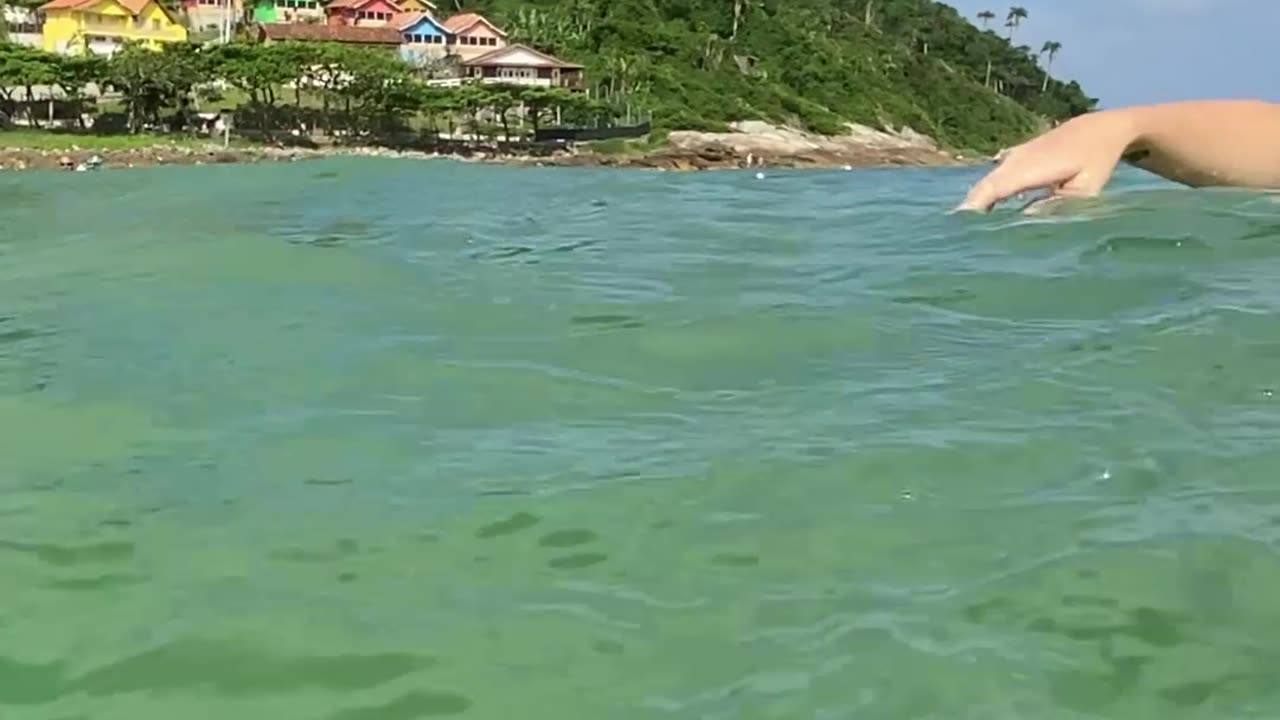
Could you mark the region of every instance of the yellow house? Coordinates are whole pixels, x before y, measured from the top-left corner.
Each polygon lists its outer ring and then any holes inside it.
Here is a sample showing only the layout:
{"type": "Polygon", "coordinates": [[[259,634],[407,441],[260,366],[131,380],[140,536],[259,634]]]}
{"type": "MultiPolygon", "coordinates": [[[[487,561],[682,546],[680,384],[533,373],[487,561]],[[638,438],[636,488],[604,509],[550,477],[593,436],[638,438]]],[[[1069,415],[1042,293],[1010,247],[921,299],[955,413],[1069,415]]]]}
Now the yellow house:
{"type": "Polygon", "coordinates": [[[406,13],[415,12],[422,12],[434,18],[437,10],[436,5],[429,0],[399,0],[398,4],[402,12],[406,13]]]}
{"type": "Polygon", "coordinates": [[[168,11],[153,0],[52,0],[39,8],[45,17],[42,35],[43,50],[63,54],[75,54],[90,53],[102,55],[112,55],[127,41],[140,41],[153,48],[159,48],[162,43],[185,42],[188,38],[187,29],[168,11]]]}

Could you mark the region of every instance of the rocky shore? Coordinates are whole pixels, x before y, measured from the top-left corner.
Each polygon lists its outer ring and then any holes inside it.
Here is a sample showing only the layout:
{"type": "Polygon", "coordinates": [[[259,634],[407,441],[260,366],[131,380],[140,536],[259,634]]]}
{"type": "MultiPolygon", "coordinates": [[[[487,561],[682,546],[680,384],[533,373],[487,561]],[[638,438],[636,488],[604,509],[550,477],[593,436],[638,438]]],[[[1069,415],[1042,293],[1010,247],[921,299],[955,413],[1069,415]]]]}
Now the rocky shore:
{"type": "Polygon", "coordinates": [[[227,148],[211,145],[205,148],[161,144],[153,146],[134,148],[99,149],[91,147],[78,147],[56,150],[0,146],[0,170],[25,170],[121,168],[149,167],[164,165],[189,165],[276,162],[285,162],[321,156],[319,152],[303,149],[286,149],[269,147],[227,148]]]}
{"type": "Polygon", "coordinates": [[[984,158],[969,158],[940,149],[932,139],[905,128],[893,133],[850,124],[847,134],[827,137],[758,122],[742,122],[724,134],[686,131],[671,132],[667,143],[657,148],[624,149],[620,152],[601,153],[585,145],[542,156],[507,155],[479,150],[468,156],[370,147],[329,147],[316,149],[264,146],[222,147],[213,143],[205,147],[171,144],[122,149],[98,149],[88,146],[57,150],[5,147],[0,134],[0,170],[131,168],[167,165],[194,165],[240,163],[289,162],[332,156],[400,157],[422,159],[443,157],[464,161],[531,166],[642,168],[681,171],[758,167],[821,168],[892,166],[941,166],[981,162],[984,158]]]}
{"type": "Polygon", "coordinates": [[[680,131],[671,133],[666,146],[649,152],[601,154],[587,150],[525,161],[554,166],[596,166],[650,168],[679,171],[759,167],[820,168],[896,166],[940,166],[970,164],[985,161],[979,157],[967,157],[943,150],[930,138],[906,128],[896,132],[887,132],[850,124],[845,135],[823,136],[760,122],[736,123],[727,133],[680,131]]]}

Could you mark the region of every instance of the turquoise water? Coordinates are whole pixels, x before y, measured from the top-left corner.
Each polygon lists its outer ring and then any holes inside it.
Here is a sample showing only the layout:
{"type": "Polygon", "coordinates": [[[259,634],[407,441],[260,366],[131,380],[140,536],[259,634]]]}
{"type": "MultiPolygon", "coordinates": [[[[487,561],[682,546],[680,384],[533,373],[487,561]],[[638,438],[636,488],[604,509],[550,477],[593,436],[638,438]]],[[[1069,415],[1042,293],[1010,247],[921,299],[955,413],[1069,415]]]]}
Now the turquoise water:
{"type": "Polygon", "coordinates": [[[404,161],[336,160],[293,165],[0,175],[0,719],[26,720],[536,718],[1273,718],[1280,714],[1280,561],[1280,204],[1244,193],[1175,191],[1128,174],[1109,198],[1046,215],[947,216],[978,169],[694,174],[504,168],[404,161]]]}

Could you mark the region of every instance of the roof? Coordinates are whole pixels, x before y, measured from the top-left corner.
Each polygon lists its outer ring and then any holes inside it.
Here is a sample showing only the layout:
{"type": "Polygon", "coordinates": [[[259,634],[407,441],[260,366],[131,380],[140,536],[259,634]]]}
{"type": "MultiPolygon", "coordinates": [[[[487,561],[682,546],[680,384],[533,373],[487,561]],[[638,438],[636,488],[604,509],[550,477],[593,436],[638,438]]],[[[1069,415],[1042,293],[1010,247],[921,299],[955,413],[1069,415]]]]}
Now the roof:
{"type": "Polygon", "coordinates": [[[402,31],[414,26],[425,20],[434,26],[444,34],[449,34],[443,25],[429,14],[422,12],[409,12],[405,13],[399,13],[393,16],[389,24],[398,30],[402,31]]]}
{"type": "MultiPolygon", "coordinates": [[[[68,10],[81,8],[98,3],[102,0],[51,0],[38,8],[43,11],[64,9],[68,10]]],[[[133,15],[137,17],[153,0],[112,0],[129,11],[133,15]]],[[[160,7],[172,20],[177,20],[161,5],[160,7]]]]}
{"type": "Polygon", "coordinates": [[[507,33],[480,14],[474,13],[459,13],[448,18],[443,21],[443,26],[448,32],[456,34],[461,33],[469,29],[478,23],[483,23],[499,35],[505,37],[507,33]]]}
{"type": "MultiPolygon", "coordinates": [[[[375,0],[333,0],[327,4],[326,8],[349,8],[354,9],[362,7],[374,1],[375,0]]],[[[388,4],[399,7],[397,0],[388,0],[388,4]]]]}
{"type": "MultiPolygon", "coordinates": [[[[79,9],[94,5],[104,0],[52,0],[39,7],[39,11],[60,10],[72,10],[79,9]]],[[[109,0],[126,9],[133,16],[138,16],[151,4],[153,0],[109,0]]],[[[163,5],[157,2],[156,5],[169,20],[175,24],[180,24],[176,15],[163,5]]]]}
{"type": "Polygon", "coordinates": [[[260,25],[260,37],[273,40],[286,40],[398,45],[402,42],[399,32],[392,26],[365,27],[346,25],[333,25],[313,23],[272,23],[260,25]]]}
{"type": "Polygon", "coordinates": [[[405,29],[417,23],[421,18],[426,16],[425,13],[417,12],[403,12],[393,15],[388,24],[393,27],[399,30],[405,29]]]}
{"type": "Polygon", "coordinates": [[[527,53],[536,56],[546,62],[532,66],[541,67],[550,67],[562,69],[583,69],[582,65],[566,62],[548,54],[520,44],[514,44],[485,54],[462,63],[467,66],[528,66],[533,64],[505,62],[504,57],[519,52],[527,53]]]}

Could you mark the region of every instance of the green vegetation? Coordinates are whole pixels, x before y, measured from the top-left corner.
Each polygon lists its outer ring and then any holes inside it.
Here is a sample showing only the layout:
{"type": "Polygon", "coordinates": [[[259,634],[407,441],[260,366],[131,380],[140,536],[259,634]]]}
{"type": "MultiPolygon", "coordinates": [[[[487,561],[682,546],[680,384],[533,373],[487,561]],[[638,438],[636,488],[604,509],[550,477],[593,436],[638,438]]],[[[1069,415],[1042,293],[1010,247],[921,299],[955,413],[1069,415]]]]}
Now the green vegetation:
{"type": "MultiPolygon", "coordinates": [[[[908,125],[952,147],[991,151],[1053,122],[1091,110],[1095,104],[1076,83],[1055,82],[1049,71],[1063,45],[1049,41],[1038,54],[1012,42],[1030,14],[1016,5],[1005,14],[1006,38],[991,29],[996,11],[978,13],[976,27],[949,6],[927,0],[449,0],[456,9],[483,12],[508,28],[513,39],[587,65],[590,99],[559,89],[467,85],[446,89],[423,85],[420,73],[392,54],[338,45],[287,43],[269,46],[241,43],[222,46],[173,45],[156,54],[132,46],[111,59],[63,58],[0,43],[0,101],[19,99],[18,89],[47,84],[60,85],[74,101],[88,81],[118,90],[129,130],[189,127],[194,110],[234,106],[239,127],[267,130],[318,129],[347,136],[364,137],[421,128],[518,139],[558,115],[567,123],[595,124],[651,115],[658,130],[687,129],[723,130],[732,121],[762,119],[831,134],[842,132],[849,121],[896,130],[908,125]]],[[[39,124],[39,113],[25,109],[32,124],[39,124]]]]}
{"type": "Polygon", "coordinates": [[[639,155],[644,155],[666,146],[668,133],[664,131],[656,131],[643,138],[633,140],[623,139],[614,139],[595,141],[588,144],[591,151],[598,155],[612,155],[616,156],[639,155]]]}
{"type": "MultiPolygon", "coordinates": [[[[0,102],[14,103],[30,96],[32,86],[58,85],[78,109],[88,83],[119,92],[120,113],[100,112],[93,126],[96,132],[184,131],[196,127],[196,112],[234,107],[240,130],[288,133],[299,128],[373,142],[422,129],[469,132],[473,136],[517,140],[559,115],[568,122],[587,123],[610,120],[615,112],[608,102],[589,100],[585,95],[554,87],[465,84],[448,88],[425,85],[410,67],[392,53],[328,43],[283,43],[269,45],[234,43],[203,48],[192,44],[167,44],[160,52],[130,44],[111,58],[60,56],[18,46],[0,44],[0,102]],[[231,95],[241,102],[227,103],[231,95]]],[[[45,102],[22,103],[23,115],[32,127],[39,129],[49,110],[45,102]]]]}
{"type": "MultiPolygon", "coordinates": [[[[992,150],[1041,127],[1048,120],[1063,119],[1091,110],[1095,103],[1076,83],[1050,82],[1031,50],[973,25],[949,6],[927,0],[460,0],[461,9],[485,12],[511,31],[514,39],[585,64],[595,93],[651,110],[657,127],[717,130],[736,120],[765,119],[833,134],[847,121],[892,128],[908,125],[951,146],[992,150]]],[[[1007,12],[1009,39],[1029,16],[1025,8],[1015,7],[1007,12]]],[[[998,15],[988,10],[975,19],[988,26],[998,15]]]]}

